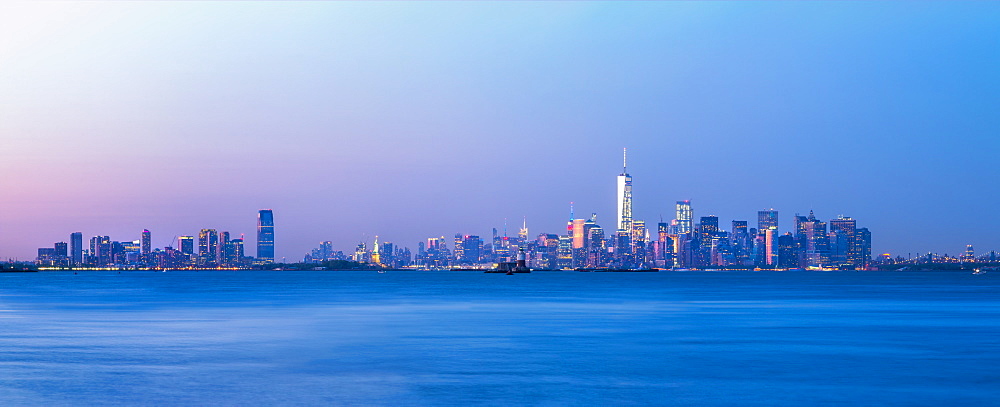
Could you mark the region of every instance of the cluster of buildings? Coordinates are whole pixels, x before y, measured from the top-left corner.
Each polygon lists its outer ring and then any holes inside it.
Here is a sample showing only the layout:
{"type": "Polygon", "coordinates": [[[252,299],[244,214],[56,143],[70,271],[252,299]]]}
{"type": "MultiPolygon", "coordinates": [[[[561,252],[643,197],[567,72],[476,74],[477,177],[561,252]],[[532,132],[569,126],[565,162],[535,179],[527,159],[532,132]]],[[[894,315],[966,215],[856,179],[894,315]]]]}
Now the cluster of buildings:
{"type": "Polygon", "coordinates": [[[695,217],[691,201],[676,201],[675,218],[669,222],[660,221],[654,225],[632,217],[632,179],[623,160],[623,172],[617,176],[617,215],[610,231],[599,225],[596,213],[585,219],[575,218],[572,205],[564,234],[542,233],[531,237],[525,222],[516,236],[507,236],[505,225],[502,236],[495,227],[488,241],[478,235],[456,234],[453,239],[434,237],[418,243],[417,251],[412,257],[409,249],[401,249],[388,242],[379,243],[377,236],[370,249],[365,243],[359,244],[354,253],[349,255],[333,250],[331,242],[324,242],[305,257],[306,263],[335,259],[372,263],[390,267],[415,267],[424,268],[469,267],[488,268],[500,263],[511,262],[523,251],[529,267],[539,269],[613,268],[617,269],[672,268],[853,269],[866,269],[872,265],[871,233],[851,218],[842,216],[826,221],[817,218],[811,210],[808,215],[794,215],[794,232],[779,233],[779,213],[772,209],[759,211],[755,226],[746,220],[733,220],[727,231],[717,216],[695,217]]]}
{"type": "MultiPolygon", "coordinates": [[[[432,237],[418,243],[416,252],[375,238],[371,245],[361,241],[352,253],[334,250],[332,242],[325,241],[305,256],[304,262],[349,261],[390,268],[491,268],[523,258],[527,266],[536,269],[638,269],[659,268],[702,269],[825,269],[858,270],[871,268],[873,264],[959,262],[978,261],[971,246],[959,257],[930,255],[906,259],[882,255],[873,260],[871,249],[871,232],[849,217],[840,216],[823,221],[811,211],[806,215],[794,214],[792,231],[779,232],[779,212],[772,209],[758,210],[755,225],[746,220],[732,220],[727,230],[718,216],[695,217],[691,201],[676,201],[674,220],[652,224],[632,217],[632,179],[623,161],[623,172],[617,176],[617,215],[610,230],[600,226],[594,213],[588,218],[575,218],[572,203],[565,233],[542,233],[531,237],[525,221],[516,236],[508,236],[505,224],[502,235],[495,227],[486,239],[478,235],[457,234],[452,238],[432,237]]],[[[272,210],[266,209],[258,212],[257,257],[245,255],[243,238],[233,238],[229,232],[203,228],[197,236],[179,236],[174,247],[152,248],[150,231],[144,229],[138,241],[113,241],[107,236],[93,236],[85,247],[82,232],[71,233],[70,242],[58,242],[52,247],[38,249],[38,266],[62,267],[243,268],[274,263],[274,226],[272,210]]],[[[980,258],[997,261],[996,252],[980,258]]]]}
{"type": "Polygon", "coordinates": [[[250,257],[245,254],[243,237],[233,238],[230,232],[213,229],[202,229],[197,236],[179,236],[176,241],[176,247],[152,248],[152,233],[148,230],[143,230],[139,239],[132,241],[114,241],[108,236],[92,236],[85,247],[82,232],[71,233],[69,242],[57,242],[51,247],[39,248],[36,263],[40,267],[107,268],[242,268],[274,262],[274,226],[272,209],[265,209],[258,212],[257,245],[257,257],[250,257]]]}

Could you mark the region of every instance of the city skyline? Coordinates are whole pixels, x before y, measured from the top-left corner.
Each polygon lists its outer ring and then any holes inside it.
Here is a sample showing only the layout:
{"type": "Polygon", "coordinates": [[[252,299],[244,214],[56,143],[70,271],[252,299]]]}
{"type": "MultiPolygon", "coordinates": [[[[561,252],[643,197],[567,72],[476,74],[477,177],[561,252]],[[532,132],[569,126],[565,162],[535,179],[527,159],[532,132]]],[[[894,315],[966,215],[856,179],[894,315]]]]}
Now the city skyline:
{"type": "MultiPolygon", "coordinates": [[[[388,267],[416,267],[482,266],[504,264],[526,254],[528,267],[548,269],[599,268],[641,269],[652,268],[732,268],[785,269],[808,268],[835,269],[867,269],[873,265],[888,265],[915,258],[930,261],[976,261],[974,245],[966,245],[964,253],[956,256],[945,253],[890,254],[872,252],[872,232],[866,227],[859,227],[856,219],[840,215],[826,223],[810,210],[807,216],[795,213],[792,232],[781,233],[780,213],[772,207],[757,211],[756,228],[751,228],[747,220],[732,220],[732,229],[722,228],[718,215],[701,216],[696,224],[691,200],[675,201],[675,218],[668,222],[661,217],[655,227],[647,228],[647,221],[632,218],[632,178],[627,171],[627,149],[623,149],[623,170],[617,177],[615,232],[607,235],[597,220],[597,213],[591,213],[590,219],[576,218],[574,203],[570,204],[565,236],[544,231],[531,238],[525,217],[517,236],[510,236],[505,222],[501,233],[495,226],[488,241],[477,235],[456,233],[450,251],[445,236],[433,236],[418,242],[415,256],[409,247],[375,237],[370,248],[364,240],[359,242],[353,254],[335,248],[332,241],[323,241],[304,256],[304,263],[345,260],[388,267]]],[[[194,236],[175,236],[177,245],[153,249],[150,230],[144,228],[138,241],[118,241],[100,235],[90,238],[90,249],[82,249],[82,232],[72,232],[69,243],[56,241],[53,247],[38,248],[36,261],[39,266],[68,267],[179,267],[224,268],[258,266],[275,263],[275,226],[273,209],[260,209],[257,215],[256,256],[247,256],[243,236],[232,240],[230,232],[202,228],[198,235],[198,252],[194,252],[194,236]]],[[[992,262],[998,254],[991,249],[986,256],[992,262]]]]}
{"type": "MultiPolygon", "coordinates": [[[[614,221],[616,227],[609,231],[612,245],[631,245],[631,239],[643,238],[630,231],[645,230],[647,241],[651,232],[657,232],[652,227],[647,229],[645,220],[634,219],[632,215],[632,178],[627,169],[627,148],[623,148],[623,170],[616,178],[617,191],[615,197],[617,208],[614,221]]],[[[164,246],[157,246],[155,250],[166,249],[173,250],[195,256],[199,265],[210,264],[224,264],[217,258],[230,239],[230,232],[226,231],[220,232],[216,229],[202,229],[198,234],[198,252],[193,251],[194,235],[174,235],[171,239],[171,243],[164,246]],[[206,259],[206,254],[211,257],[206,259]]],[[[806,221],[807,217],[797,212],[793,215],[793,227],[786,226],[781,229],[780,212],[772,207],[757,211],[757,230],[766,242],[767,251],[765,264],[770,265],[776,264],[778,252],[778,237],[782,235],[797,234],[803,232],[799,224],[806,221]]],[[[274,263],[280,258],[283,263],[289,257],[294,260],[295,256],[280,256],[275,256],[275,227],[272,209],[262,209],[257,211],[256,239],[253,243],[256,248],[255,254],[246,258],[245,265],[274,263]]],[[[664,219],[661,213],[658,232],[679,235],[690,233],[697,235],[702,224],[707,219],[712,220],[711,230],[726,232],[719,224],[720,217],[713,214],[705,215],[697,214],[691,200],[677,200],[674,206],[675,218],[670,220],[668,232],[663,226],[664,219]],[[695,223],[700,218],[701,222],[695,223]]],[[[90,250],[94,252],[95,242],[97,246],[116,244],[133,244],[135,252],[147,255],[153,250],[152,237],[149,229],[143,229],[136,240],[115,241],[108,235],[96,235],[91,237],[90,250]]],[[[876,256],[892,255],[889,258],[902,258],[909,259],[930,254],[957,258],[962,256],[956,254],[972,250],[974,244],[965,244],[962,249],[953,252],[943,251],[915,252],[897,253],[874,251],[868,246],[867,258],[872,260],[876,256]]],[[[52,255],[60,252],[73,264],[79,265],[82,232],[72,232],[70,236],[70,243],[57,241],[52,255]]],[[[569,202],[570,220],[565,230],[572,237],[577,234],[576,239],[580,239],[583,235],[574,229],[583,226],[585,219],[574,218],[575,202],[569,202]]],[[[830,232],[834,232],[834,226],[837,222],[850,221],[853,225],[854,219],[839,213],[836,218],[829,218],[830,232]]],[[[728,232],[735,233],[742,228],[745,232],[749,222],[743,219],[732,219],[733,228],[728,232]]],[[[527,217],[522,218],[523,225],[518,234],[522,239],[531,238],[527,231],[527,217]]],[[[494,239],[498,236],[508,237],[507,225],[505,219],[501,235],[496,226],[492,227],[494,239]]],[[[239,246],[237,259],[243,257],[245,236],[242,232],[238,241],[239,246]]],[[[367,236],[363,237],[357,241],[358,249],[367,253],[367,236]]],[[[329,240],[319,241],[321,249],[334,250],[333,242],[329,240]]],[[[810,209],[808,213],[808,221],[819,221],[823,219],[814,218],[814,211],[810,209]]],[[[598,212],[591,212],[589,223],[597,223],[598,212]]],[[[378,234],[375,234],[374,248],[377,259],[378,243],[378,234]]],[[[395,247],[409,251],[410,246],[404,243],[395,247]]],[[[42,254],[43,247],[37,251],[36,259],[42,259],[42,254]]],[[[553,230],[542,230],[538,237],[551,233],[553,230]]],[[[440,236],[442,243],[446,242],[447,233],[440,236]]],[[[457,232],[456,239],[461,235],[471,236],[463,232],[457,232]]],[[[426,235],[431,239],[437,239],[436,235],[426,235]]],[[[416,244],[422,244],[423,239],[418,239],[416,244]]],[[[8,258],[23,261],[27,259],[8,258]]],[[[683,267],[680,263],[673,267],[683,267]]],[[[336,250],[341,253],[347,250],[336,250]]],[[[857,226],[851,225],[852,230],[857,226]]],[[[869,233],[867,227],[864,232],[869,233]]]]}
{"type": "Polygon", "coordinates": [[[507,220],[513,231],[525,217],[531,230],[561,233],[568,203],[575,202],[578,213],[597,213],[604,228],[614,229],[616,184],[607,177],[618,172],[621,147],[629,147],[629,172],[635,176],[633,217],[651,222],[672,216],[677,200],[691,200],[695,219],[716,214],[722,222],[754,219],[756,210],[775,208],[783,233],[795,215],[814,211],[827,221],[841,214],[862,220],[876,236],[872,249],[880,253],[960,253],[967,244],[984,249],[1000,247],[997,169],[1000,83],[997,73],[1000,6],[990,3],[789,3],[545,3],[393,4],[315,3],[293,8],[267,3],[107,3],[35,4],[0,4],[0,35],[17,41],[0,42],[0,103],[2,107],[0,165],[0,258],[33,259],[37,247],[67,240],[70,232],[132,240],[145,228],[153,232],[152,247],[174,244],[173,235],[196,235],[204,227],[255,236],[254,212],[273,207],[279,219],[275,258],[296,259],[319,242],[331,240],[345,250],[375,237],[411,245],[429,236],[484,235],[507,220]]]}

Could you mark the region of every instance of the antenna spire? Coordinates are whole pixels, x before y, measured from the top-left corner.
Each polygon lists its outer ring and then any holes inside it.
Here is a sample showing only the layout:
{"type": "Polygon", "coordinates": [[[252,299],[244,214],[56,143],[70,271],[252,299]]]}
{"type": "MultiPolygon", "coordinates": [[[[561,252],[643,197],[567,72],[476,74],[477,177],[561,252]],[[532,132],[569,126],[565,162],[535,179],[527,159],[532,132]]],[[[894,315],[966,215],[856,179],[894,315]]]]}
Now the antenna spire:
{"type": "Polygon", "coordinates": [[[627,173],[627,148],[623,148],[623,173],[627,173]]]}

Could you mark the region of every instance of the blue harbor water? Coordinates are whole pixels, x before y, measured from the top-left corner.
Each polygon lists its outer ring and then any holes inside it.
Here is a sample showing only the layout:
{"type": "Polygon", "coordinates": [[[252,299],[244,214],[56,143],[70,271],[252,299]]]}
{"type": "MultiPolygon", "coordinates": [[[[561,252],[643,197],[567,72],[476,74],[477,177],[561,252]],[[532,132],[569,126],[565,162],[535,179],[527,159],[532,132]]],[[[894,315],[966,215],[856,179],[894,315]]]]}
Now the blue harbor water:
{"type": "Polygon", "coordinates": [[[616,273],[542,272],[510,276],[472,272],[214,271],[0,273],[0,405],[607,405],[1000,405],[1000,273],[975,276],[965,272],[694,272],[616,273]]]}

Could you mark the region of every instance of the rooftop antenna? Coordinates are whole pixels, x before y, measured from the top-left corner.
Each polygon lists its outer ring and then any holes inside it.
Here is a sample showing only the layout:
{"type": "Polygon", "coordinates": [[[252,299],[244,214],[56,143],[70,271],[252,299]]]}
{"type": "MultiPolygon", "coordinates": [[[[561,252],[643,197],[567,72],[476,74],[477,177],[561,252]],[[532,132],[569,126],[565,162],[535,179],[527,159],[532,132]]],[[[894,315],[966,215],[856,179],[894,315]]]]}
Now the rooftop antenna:
{"type": "Polygon", "coordinates": [[[623,148],[623,173],[627,173],[627,148],[623,148]]]}
{"type": "Polygon", "coordinates": [[[574,202],[571,201],[570,204],[570,221],[572,222],[575,216],[574,215],[574,202]]]}

